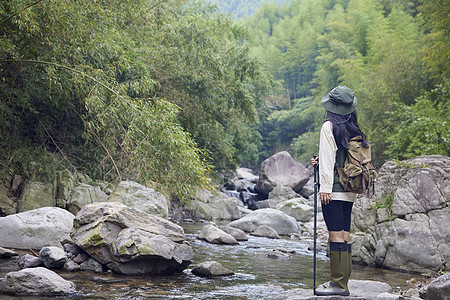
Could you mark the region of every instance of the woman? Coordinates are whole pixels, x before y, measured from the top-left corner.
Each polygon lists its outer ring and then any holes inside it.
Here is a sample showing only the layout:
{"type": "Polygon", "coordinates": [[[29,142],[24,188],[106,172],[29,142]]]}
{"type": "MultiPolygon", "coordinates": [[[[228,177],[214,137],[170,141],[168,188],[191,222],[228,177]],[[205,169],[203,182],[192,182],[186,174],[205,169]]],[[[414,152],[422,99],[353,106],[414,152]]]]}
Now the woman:
{"type": "MultiPolygon", "coordinates": [[[[320,160],[319,169],[319,195],[322,205],[322,211],[329,234],[331,281],[316,289],[316,295],[349,295],[348,282],[351,272],[351,255],[350,232],[351,213],[353,204],[356,199],[356,193],[346,192],[339,182],[335,165],[343,166],[348,148],[348,141],[355,136],[361,136],[363,140],[363,146],[368,147],[366,136],[362,132],[358,125],[355,108],[357,101],[352,91],[345,86],[338,86],[326,92],[322,98],[321,103],[327,112],[327,119],[323,124],[320,132],[319,155],[320,160]]],[[[313,166],[317,163],[316,159],[312,159],[313,166]]]]}

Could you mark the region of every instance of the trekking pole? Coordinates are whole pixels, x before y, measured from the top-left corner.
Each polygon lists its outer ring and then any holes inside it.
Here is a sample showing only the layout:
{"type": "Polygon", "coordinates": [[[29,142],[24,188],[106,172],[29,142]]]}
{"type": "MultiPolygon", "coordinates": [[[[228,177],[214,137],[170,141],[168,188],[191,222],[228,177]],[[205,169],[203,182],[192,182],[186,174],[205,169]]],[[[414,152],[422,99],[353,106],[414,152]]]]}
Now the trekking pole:
{"type": "Polygon", "coordinates": [[[316,247],[317,233],[316,235],[317,227],[317,180],[318,157],[319,156],[314,155],[313,157],[317,162],[314,166],[314,231],[313,246],[314,250],[313,257],[314,262],[313,267],[313,295],[316,295],[316,247]]]}

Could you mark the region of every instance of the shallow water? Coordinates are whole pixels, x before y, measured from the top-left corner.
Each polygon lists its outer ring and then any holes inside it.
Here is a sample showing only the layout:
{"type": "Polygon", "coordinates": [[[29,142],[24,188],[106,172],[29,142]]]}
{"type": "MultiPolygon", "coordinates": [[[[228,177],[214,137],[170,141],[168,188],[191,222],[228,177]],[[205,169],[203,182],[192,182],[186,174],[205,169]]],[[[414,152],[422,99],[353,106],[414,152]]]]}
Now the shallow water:
{"type": "MultiPolygon", "coordinates": [[[[73,299],[256,299],[270,299],[284,290],[296,288],[313,288],[313,252],[308,250],[308,246],[312,241],[307,239],[299,241],[286,238],[278,240],[249,236],[249,240],[234,246],[210,244],[195,238],[205,224],[197,223],[179,224],[185,229],[186,237],[195,251],[193,262],[183,273],[168,276],[138,277],[123,276],[112,274],[98,274],[86,272],[79,272],[73,273],[59,272],[60,275],[76,284],[78,293],[69,297],[73,299]],[[208,260],[215,260],[236,273],[232,276],[211,279],[199,277],[192,274],[191,270],[196,263],[203,262],[208,260]],[[283,248],[290,251],[296,251],[289,259],[276,259],[268,258],[267,254],[277,248],[283,248]]],[[[417,277],[412,274],[396,272],[383,269],[353,264],[352,279],[373,280],[389,283],[393,287],[399,287],[406,291],[410,287],[406,284],[406,280],[417,277]]],[[[319,252],[317,258],[317,273],[316,282],[319,284],[328,280],[328,260],[324,252],[319,252]]],[[[7,272],[18,269],[15,261],[0,260],[0,276],[4,277],[7,272]]],[[[17,297],[11,297],[0,294],[0,299],[21,299],[17,297]]],[[[28,297],[24,298],[28,300],[44,298],[28,297]]]]}

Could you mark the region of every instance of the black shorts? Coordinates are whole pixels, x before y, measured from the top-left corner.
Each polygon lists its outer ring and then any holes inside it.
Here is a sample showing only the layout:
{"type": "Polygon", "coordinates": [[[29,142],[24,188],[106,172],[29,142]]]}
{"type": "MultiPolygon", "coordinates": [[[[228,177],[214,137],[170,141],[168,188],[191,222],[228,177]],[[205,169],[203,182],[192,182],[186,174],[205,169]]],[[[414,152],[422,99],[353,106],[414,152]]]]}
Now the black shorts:
{"type": "Polygon", "coordinates": [[[340,231],[344,230],[345,231],[350,232],[351,222],[351,214],[353,202],[337,200],[333,200],[328,204],[326,205],[322,203],[322,213],[329,232],[330,231],[340,231]]]}

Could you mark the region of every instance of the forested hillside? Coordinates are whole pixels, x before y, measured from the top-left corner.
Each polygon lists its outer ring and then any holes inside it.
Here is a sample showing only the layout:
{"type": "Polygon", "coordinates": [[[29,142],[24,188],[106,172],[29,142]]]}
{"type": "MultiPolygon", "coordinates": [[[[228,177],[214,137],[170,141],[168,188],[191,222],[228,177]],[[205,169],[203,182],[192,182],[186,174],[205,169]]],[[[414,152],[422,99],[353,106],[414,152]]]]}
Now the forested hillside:
{"type": "MultiPolygon", "coordinates": [[[[128,179],[155,184],[169,190],[175,198],[184,198],[193,188],[210,186],[211,173],[232,169],[239,165],[257,167],[260,162],[277,151],[288,150],[305,163],[318,149],[318,132],[325,112],[320,105],[320,96],[330,88],[343,83],[355,91],[360,121],[372,144],[375,160],[378,166],[387,159],[400,159],[425,154],[450,154],[448,106],[449,90],[449,0],[298,0],[265,2],[251,17],[238,21],[203,1],[175,0],[96,1],[18,0],[0,2],[0,177],[15,173],[25,176],[54,176],[54,168],[70,168],[82,171],[97,179],[113,181],[128,179]]],[[[221,1],[215,3],[233,14],[246,14],[262,4],[256,1],[221,1]]]]}
{"type": "Polygon", "coordinates": [[[26,176],[52,176],[52,169],[60,165],[83,171],[95,178],[109,180],[133,179],[145,183],[153,182],[161,185],[183,198],[192,187],[209,185],[210,168],[217,170],[232,168],[243,160],[258,161],[257,131],[249,125],[257,123],[257,109],[262,101],[262,96],[270,87],[270,82],[257,61],[249,56],[245,30],[227,16],[217,13],[205,4],[182,0],[92,1],[18,0],[0,2],[0,128],[1,142],[0,157],[2,173],[9,172],[26,176]],[[55,163],[48,153],[55,153],[61,159],[55,163]]]}
{"type": "Polygon", "coordinates": [[[227,1],[221,0],[207,0],[212,4],[216,5],[221,11],[229,13],[233,18],[239,19],[243,18],[247,16],[253,16],[258,8],[266,3],[272,2],[278,5],[289,2],[291,0],[225,0],[227,1]]]}
{"type": "Polygon", "coordinates": [[[320,104],[321,95],[330,88],[343,84],[354,90],[358,103],[357,113],[364,131],[368,134],[373,150],[373,155],[378,166],[388,159],[403,159],[425,154],[450,154],[450,132],[448,107],[449,89],[449,0],[395,1],[371,0],[292,0],[288,5],[278,6],[274,3],[269,3],[257,10],[256,15],[243,21],[251,32],[252,40],[251,53],[263,61],[266,68],[280,84],[278,96],[272,98],[272,105],[261,114],[260,132],[264,138],[263,152],[267,155],[276,151],[287,149],[293,152],[298,159],[305,162],[317,151],[318,131],[324,119],[324,111],[320,104]]]}

